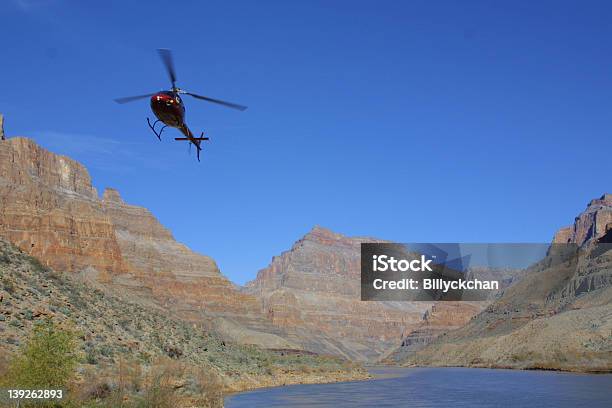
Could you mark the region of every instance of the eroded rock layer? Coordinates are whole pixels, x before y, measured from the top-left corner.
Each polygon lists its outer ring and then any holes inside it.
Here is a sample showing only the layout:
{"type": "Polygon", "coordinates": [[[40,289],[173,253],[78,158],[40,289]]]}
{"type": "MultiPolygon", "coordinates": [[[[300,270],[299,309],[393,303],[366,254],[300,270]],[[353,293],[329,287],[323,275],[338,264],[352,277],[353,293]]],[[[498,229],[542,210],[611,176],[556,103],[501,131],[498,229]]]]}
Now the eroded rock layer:
{"type": "Polygon", "coordinates": [[[0,142],[0,236],[18,245],[21,249],[42,260],[54,269],[76,271],[90,266],[102,273],[110,274],[123,273],[124,265],[113,224],[102,207],[87,171],[83,166],[67,157],[53,154],[26,138],[12,138],[0,142]]]}

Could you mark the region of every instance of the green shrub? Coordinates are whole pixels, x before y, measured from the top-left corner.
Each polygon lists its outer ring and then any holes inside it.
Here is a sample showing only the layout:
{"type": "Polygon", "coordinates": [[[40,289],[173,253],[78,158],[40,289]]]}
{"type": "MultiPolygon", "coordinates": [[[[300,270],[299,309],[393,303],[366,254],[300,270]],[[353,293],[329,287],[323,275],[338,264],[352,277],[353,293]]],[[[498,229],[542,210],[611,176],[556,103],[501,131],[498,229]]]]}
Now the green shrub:
{"type": "Polygon", "coordinates": [[[34,389],[55,389],[65,387],[74,375],[77,362],[77,337],[74,332],[58,327],[50,319],[36,324],[19,354],[10,362],[8,371],[2,382],[13,388],[34,389]]]}

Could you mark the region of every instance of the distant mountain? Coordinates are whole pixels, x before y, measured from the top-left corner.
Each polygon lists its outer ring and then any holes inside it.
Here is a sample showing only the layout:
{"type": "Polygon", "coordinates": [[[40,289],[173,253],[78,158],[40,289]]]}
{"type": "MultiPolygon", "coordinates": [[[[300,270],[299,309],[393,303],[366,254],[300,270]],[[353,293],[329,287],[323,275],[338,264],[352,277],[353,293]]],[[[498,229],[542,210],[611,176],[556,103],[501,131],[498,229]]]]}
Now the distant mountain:
{"type": "Polygon", "coordinates": [[[361,301],[360,256],[360,245],[364,242],[385,242],[374,238],[348,237],[317,226],[294,244],[291,249],[274,258],[268,267],[258,272],[256,279],[246,284],[245,291],[260,298],[265,312],[275,325],[286,328],[303,327],[322,332],[332,338],[337,339],[349,350],[351,359],[376,360],[402,342],[417,329],[422,328],[427,323],[427,340],[423,338],[418,341],[427,341],[441,333],[464,324],[484,306],[481,302],[458,302],[451,305],[436,305],[432,302],[373,302],[361,301]]]}
{"type": "Polygon", "coordinates": [[[553,242],[557,244],[550,249],[547,258],[528,269],[524,277],[505,290],[500,297],[463,327],[439,337],[426,347],[405,357],[404,364],[555,369],[582,371],[612,371],[612,245],[609,240],[612,229],[612,195],[606,194],[600,198],[591,201],[586,210],[578,216],[572,226],[563,228],[556,233],[553,242]],[[571,252],[578,249],[575,256],[559,258],[566,251],[571,252]]]}

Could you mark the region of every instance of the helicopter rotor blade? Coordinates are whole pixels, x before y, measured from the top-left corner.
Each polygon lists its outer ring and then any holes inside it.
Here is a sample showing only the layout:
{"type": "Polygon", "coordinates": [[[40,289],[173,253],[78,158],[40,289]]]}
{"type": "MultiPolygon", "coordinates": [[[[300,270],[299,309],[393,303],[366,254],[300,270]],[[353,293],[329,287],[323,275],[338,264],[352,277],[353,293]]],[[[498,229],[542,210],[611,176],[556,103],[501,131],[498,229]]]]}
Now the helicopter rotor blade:
{"type": "Polygon", "coordinates": [[[221,105],[242,111],[246,110],[248,108],[245,106],[225,101],[212,98],[196,94],[189,92],[184,91],[181,93],[188,95],[192,96],[192,97],[221,105]]]}
{"type": "Polygon", "coordinates": [[[148,94],[125,97],[115,99],[113,100],[117,103],[122,104],[150,97],[156,94],[157,93],[150,93],[148,94]]]}
{"type": "Polygon", "coordinates": [[[167,49],[157,49],[158,52],[167,71],[169,77],[172,83],[172,87],[175,88],[176,78],[176,74],[174,66],[173,58],[171,50],[167,49]]]}

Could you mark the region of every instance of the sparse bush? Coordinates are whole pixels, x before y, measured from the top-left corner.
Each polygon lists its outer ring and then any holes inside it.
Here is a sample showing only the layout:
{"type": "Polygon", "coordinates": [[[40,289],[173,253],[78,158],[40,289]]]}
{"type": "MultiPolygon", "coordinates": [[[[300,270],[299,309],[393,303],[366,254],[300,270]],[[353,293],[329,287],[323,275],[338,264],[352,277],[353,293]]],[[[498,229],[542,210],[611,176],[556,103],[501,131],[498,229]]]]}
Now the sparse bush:
{"type": "Polygon", "coordinates": [[[94,365],[98,363],[98,358],[97,354],[94,349],[88,349],[86,353],[86,356],[85,360],[87,364],[89,364],[94,365]]]}
{"type": "Polygon", "coordinates": [[[14,284],[8,277],[4,277],[2,280],[2,283],[5,291],[11,294],[12,294],[15,292],[15,288],[14,284]]]}
{"type": "Polygon", "coordinates": [[[173,345],[167,345],[164,347],[164,351],[168,357],[175,359],[177,359],[181,357],[183,353],[181,349],[177,346],[173,345]]]}
{"type": "Polygon", "coordinates": [[[48,389],[65,387],[74,375],[77,361],[77,337],[73,331],[59,327],[50,320],[46,320],[35,325],[28,339],[20,353],[10,363],[8,371],[2,381],[6,386],[28,389],[48,389]]]}
{"type": "Polygon", "coordinates": [[[0,253],[0,264],[7,264],[11,263],[11,258],[6,253],[2,253],[1,255],[0,253]]]}
{"type": "Polygon", "coordinates": [[[106,357],[110,357],[114,354],[111,346],[105,344],[100,347],[100,354],[106,357]]]}

